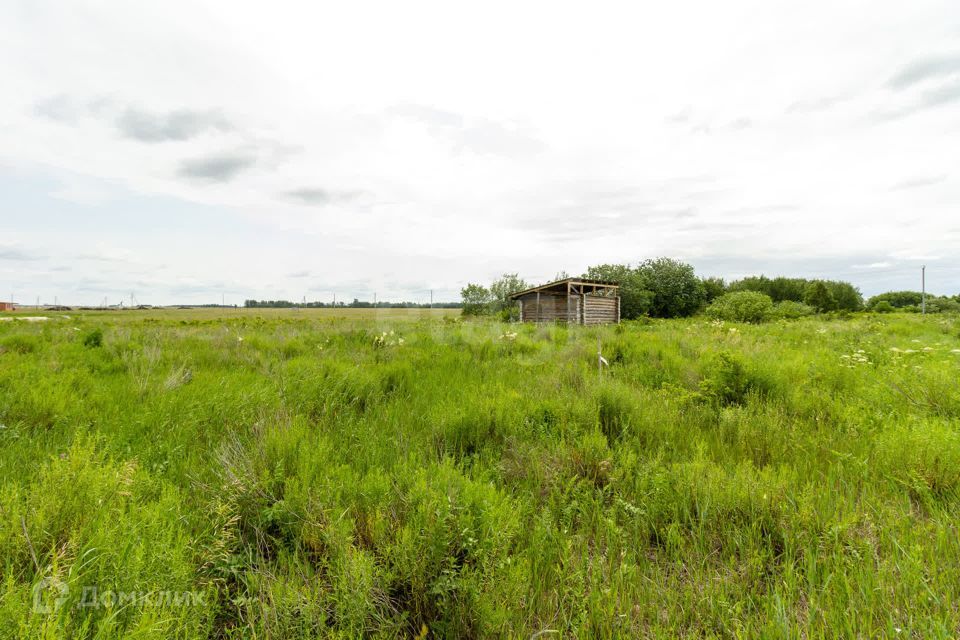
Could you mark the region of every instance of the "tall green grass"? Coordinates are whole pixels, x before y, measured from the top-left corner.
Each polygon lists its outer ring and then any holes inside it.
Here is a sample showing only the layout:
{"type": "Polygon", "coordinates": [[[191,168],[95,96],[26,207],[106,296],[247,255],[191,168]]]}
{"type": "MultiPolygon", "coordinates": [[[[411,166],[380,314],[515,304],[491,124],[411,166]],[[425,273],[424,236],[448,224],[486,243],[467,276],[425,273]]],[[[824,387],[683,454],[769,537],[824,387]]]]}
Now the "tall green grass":
{"type": "Polygon", "coordinates": [[[473,323],[433,318],[197,315],[79,316],[38,324],[0,323],[0,636],[53,638],[480,637],[953,637],[960,628],[960,535],[960,321],[894,314],[742,325],[700,319],[640,322],[593,328],[473,323]],[[610,366],[597,369],[597,339],[610,366]]]}

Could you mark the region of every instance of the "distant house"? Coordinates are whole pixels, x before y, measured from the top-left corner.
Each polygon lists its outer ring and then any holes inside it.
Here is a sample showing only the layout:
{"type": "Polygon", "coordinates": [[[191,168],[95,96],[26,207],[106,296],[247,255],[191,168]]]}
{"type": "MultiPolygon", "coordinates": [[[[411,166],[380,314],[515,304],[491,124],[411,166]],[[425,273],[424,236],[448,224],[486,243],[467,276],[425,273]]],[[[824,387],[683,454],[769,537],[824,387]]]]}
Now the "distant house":
{"type": "Polygon", "coordinates": [[[15,311],[15,302],[6,302],[0,301],[0,312],[7,311],[15,311]]]}
{"type": "Polygon", "coordinates": [[[582,278],[567,278],[511,294],[510,298],[518,302],[521,322],[565,322],[569,324],[591,325],[595,324],[620,323],[620,309],[619,286],[611,281],[582,278]]]}

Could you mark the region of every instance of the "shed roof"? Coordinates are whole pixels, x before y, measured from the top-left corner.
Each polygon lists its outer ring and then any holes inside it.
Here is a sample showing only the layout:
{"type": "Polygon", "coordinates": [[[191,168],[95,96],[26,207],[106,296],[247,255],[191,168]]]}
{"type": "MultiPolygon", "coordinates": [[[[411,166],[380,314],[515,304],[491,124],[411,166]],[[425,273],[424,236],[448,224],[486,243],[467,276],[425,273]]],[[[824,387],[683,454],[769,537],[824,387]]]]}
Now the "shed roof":
{"type": "Polygon", "coordinates": [[[615,282],[606,280],[587,278],[567,278],[530,288],[510,294],[510,299],[515,299],[524,295],[539,292],[561,292],[566,293],[568,285],[577,286],[585,285],[594,287],[598,289],[618,289],[619,285],[615,282]]]}

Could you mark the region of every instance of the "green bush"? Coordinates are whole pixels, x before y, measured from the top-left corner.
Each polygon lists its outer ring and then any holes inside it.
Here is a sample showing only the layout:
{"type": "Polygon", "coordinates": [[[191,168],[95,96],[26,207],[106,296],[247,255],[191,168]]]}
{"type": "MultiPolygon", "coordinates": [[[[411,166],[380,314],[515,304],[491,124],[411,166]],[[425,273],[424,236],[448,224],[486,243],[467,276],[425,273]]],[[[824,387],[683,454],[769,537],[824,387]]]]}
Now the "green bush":
{"type": "Polygon", "coordinates": [[[775,304],[773,310],[774,317],[786,319],[795,319],[812,315],[815,313],[815,309],[806,304],[789,300],[785,300],[775,304]]]}
{"type": "Polygon", "coordinates": [[[708,374],[700,383],[700,390],[704,397],[712,402],[722,406],[737,405],[744,404],[751,391],[760,390],[761,386],[755,378],[749,372],[742,359],[729,352],[720,352],[709,365],[708,374]]]}
{"type": "Polygon", "coordinates": [[[717,299],[706,309],[709,316],[723,320],[743,322],[759,323],[768,319],[772,316],[774,309],[771,298],[764,294],[751,291],[741,291],[725,294],[717,299]]]}
{"type": "Polygon", "coordinates": [[[85,347],[92,348],[97,348],[102,346],[103,340],[103,333],[101,328],[98,327],[86,332],[82,338],[82,343],[85,347]]]}
{"type": "Polygon", "coordinates": [[[889,301],[885,300],[881,300],[872,305],[871,310],[878,313],[889,313],[895,311],[894,307],[889,301]]]}
{"type": "Polygon", "coordinates": [[[870,298],[867,303],[867,308],[872,309],[878,304],[882,302],[886,302],[894,308],[902,308],[912,306],[919,306],[923,296],[922,292],[908,291],[893,291],[876,295],[870,298]]]}

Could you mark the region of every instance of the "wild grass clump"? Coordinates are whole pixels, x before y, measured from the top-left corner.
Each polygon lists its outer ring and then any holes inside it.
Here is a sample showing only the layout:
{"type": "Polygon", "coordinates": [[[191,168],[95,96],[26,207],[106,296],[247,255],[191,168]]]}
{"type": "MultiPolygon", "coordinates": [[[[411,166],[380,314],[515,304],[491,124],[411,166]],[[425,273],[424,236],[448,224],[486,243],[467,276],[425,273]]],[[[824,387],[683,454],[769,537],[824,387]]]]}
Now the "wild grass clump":
{"type": "Polygon", "coordinates": [[[103,342],[103,332],[100,327],[96,327],[83,334],[81,338],[81,342],[85,347],[92,348],[97,348],[102,346],[103,342]]]}

